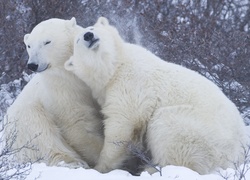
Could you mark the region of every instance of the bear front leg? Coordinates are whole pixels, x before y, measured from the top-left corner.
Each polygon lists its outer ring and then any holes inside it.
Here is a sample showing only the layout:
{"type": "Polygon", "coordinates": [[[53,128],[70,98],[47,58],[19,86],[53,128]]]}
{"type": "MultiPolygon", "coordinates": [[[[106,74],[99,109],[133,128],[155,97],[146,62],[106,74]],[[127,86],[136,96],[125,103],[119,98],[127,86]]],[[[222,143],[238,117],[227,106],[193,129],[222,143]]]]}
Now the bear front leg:
{"type": "Polygon", "coordinates": [[[114,119],[109,118],[105,120],[105,133],[104,131],[105,136],[104,145],[102,150],[97,164],[95,167],[96,170],[103,173],[106,173],[110,171],[121,167],[123,163],[126,159],[128,155],[127,150],[127,144],[132,141],[133,129],[134,129],[132,124],[127,120],[121,117],[118,117],[114,119]]]}

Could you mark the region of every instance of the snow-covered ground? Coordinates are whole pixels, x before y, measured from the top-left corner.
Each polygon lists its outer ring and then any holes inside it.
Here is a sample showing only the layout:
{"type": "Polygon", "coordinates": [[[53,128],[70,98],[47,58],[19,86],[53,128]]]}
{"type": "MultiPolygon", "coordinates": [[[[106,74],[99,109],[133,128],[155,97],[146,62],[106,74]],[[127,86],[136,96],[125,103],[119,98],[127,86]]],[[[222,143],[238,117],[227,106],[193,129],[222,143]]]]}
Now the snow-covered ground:
{"type": "MultiPolygon", "coordinates": [[[[169,180],[226,180],[238,180],[239,176],[235,176],[235,171],[233,169],[221,170],[219,172],[215,172],[211,174],[205,175],[200,175],[196,172],[184,167],[168,166],[162,169],[162,176],[158,173],[151,175],[147,174],[149,173],[144,172],[139,176],[133,176],[125,171],[119,170],[115,170],[110,172],[106,174],[102,174],[92,169],[85,169],[81,168],[75,169],[69,169],[65,167],[49,167],[44,164],[33,164],[31,173],[28,175],[27,180],[32,180],[36,179],[43,180],[56,180],[54,179],[63,180],[84,180],[82,179],[89,180],[127,180],[156,180],[160,179],[169,180]]],[[[250,180],[250,172],[249,170],[245,176],[245,180],[250,180]]],[[[250,163],[247,167],[250,168],[250,163]]],[[[244,178],[241,179],[244,180],[244,178]]]]}

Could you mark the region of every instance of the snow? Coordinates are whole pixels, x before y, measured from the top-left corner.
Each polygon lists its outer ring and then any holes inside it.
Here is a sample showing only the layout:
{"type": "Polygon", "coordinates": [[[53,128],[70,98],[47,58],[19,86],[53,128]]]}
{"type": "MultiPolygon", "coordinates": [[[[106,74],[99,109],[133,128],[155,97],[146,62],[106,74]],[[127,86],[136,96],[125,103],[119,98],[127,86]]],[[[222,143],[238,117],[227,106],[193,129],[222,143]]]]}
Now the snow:
{"type": "Polygon", "coordinates": [[[10,15],[8,15],[4,18],[6,18],[6,20],[10,20],[11,16],[10,18],[10,15]]]}
{"type": "Polygon", "coordinates": [[[20,12],[18,13],[21,13],[22,14],[32,10],[30,7],[24,7],[26,6],[21,3],[17,3],[16,10],[20,12]]]}
{"type": "Polygon", "coordinates": [[[160,12],[157,16],[157,20],[161,22],[163,21],[163,14],[161,13],[160,12]]]}
{"type": "Polygon", "coordinates": [[[163,36],[167,36],[168,35],[167,31],[162,31],[161,34],[163,36]]]}
{"type": "MultiPolygon", "coordinates": [[[[200,175],[196,172],[184,167],[174,166],[167,166],[162,169],[162,177],[157,173],[151,175],[144,171],[140,176],[133,176],[127,172],[122,170],[115,170],[110,172],[106,174],[102,174],[92,169],[85,169],[81,168],[75,169],[71,169],[64,167],[49,167],[42,163],[40,164],[33,164],[31,173],[27,176],[26,180],[32,180],[36,179],[41,180],[52,180],[56,179],[65,180],[71,179],[78,180],[86,179],[97,180],[103,179],[102,180],[148,180],[148,179],[153,180],[211,180],[221,180],[225,179],[230,180],[234,180],[235,171],[233,169],[221,170],[219,172],[215,172],[211,174],[205,175],[200,175]]],[[[250,172],[248,171],[245,177],[246,180],[250,180],[250,172]]]]}

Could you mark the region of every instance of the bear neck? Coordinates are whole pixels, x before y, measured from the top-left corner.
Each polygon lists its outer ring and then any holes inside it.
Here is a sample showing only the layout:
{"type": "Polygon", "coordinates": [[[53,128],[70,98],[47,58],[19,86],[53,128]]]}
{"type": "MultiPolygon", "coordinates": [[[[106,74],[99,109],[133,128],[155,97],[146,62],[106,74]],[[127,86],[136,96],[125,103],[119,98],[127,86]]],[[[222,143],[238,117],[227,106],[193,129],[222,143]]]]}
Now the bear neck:
{"type": "MultiPolygon", "coordinates": [[[[89,83],[87,83],[90,87],[92,90],[93,97],[97,99],[98,103],[102,106],[105,102],[106,91],[110,88],[115,81],[123,67],[124,63],[123,48],[123,43],[119,42],[121,43],[117,43],[117,47],[116,51],[117,53],[116,55],[112,57],[107,57],[114,59],[113,63],[111,68],[106,68],[108,69],[102,68],[98,68],[101,69],[100,73],[97,73],[93,75],[89,75],[86,77],[93,77],[90,79],[88,79],[89,83]],[[107,73],[108,71],[108,75],[107,73]]],[[[101,59],[99,60],[101,63],[101,59]]],[[[101,58],[102,58],[103,57],[98,57],[101,58]]]]}
{"type": "Polygon", "coordinates": [[[49,69],[45,71],[40,73],[46,80],[47,83],[58,83],[62,81],[67,81],[65,82],[74,81],[76,79],[80,79],[76,77],[72,72],[68,71],[63,67],[57,67],[55,68],[49,69]]]}

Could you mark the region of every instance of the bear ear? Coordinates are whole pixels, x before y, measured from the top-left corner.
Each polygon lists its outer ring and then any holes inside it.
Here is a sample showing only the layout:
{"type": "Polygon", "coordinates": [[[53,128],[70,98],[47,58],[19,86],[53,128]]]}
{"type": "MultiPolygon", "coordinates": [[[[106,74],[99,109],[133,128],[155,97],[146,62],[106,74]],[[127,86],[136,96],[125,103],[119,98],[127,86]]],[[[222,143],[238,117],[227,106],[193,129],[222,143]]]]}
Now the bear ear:
{"type": "Polygon", "coordinates": [[[25,34],[24,37],[24,43],[26,43],[30,34],[25,34]]]}
{"type": "Polygon", "coordinates": [[[69,71],[73,71],[74,65],[73,67],[72,57],[64,63],[64,68],[69,71]]]}
{"type": "Polygon", "coordinates": [[[69,21],[72,27],[76,26],[77,24],[75,17],[72,17],[69,21]]]}
{"type": "Polygon", "coordinates": [[[109,23],[109,22],[107,18],[103,17],[99,17],[96,24],[100,24],[105,26],[110,24],[109,23]]]}

